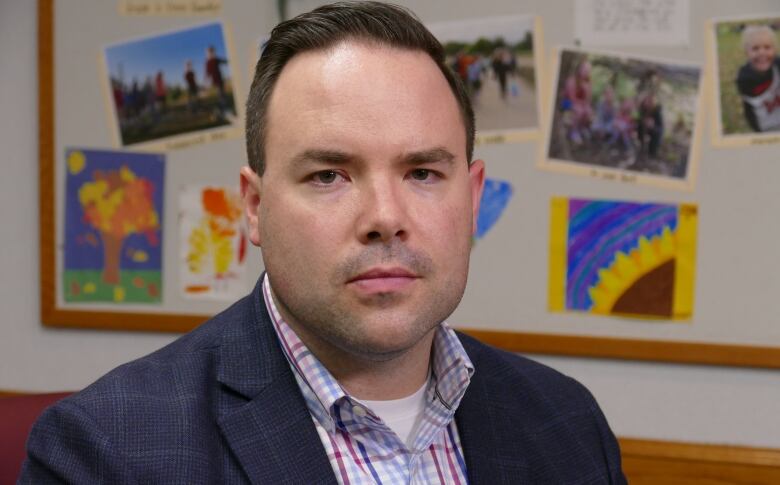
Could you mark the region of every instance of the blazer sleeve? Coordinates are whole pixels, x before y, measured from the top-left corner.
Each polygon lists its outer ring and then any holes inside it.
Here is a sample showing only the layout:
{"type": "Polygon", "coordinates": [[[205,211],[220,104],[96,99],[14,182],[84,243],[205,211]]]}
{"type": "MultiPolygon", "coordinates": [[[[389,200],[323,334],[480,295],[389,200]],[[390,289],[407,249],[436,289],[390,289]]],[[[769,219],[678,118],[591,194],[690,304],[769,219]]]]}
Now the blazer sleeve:
{"type": "Polygon", "coordinates": [[[601,450],[604,457],[607,470],[610,480],[609,484],[620,485],[625,485],[627,482],[623,474],[620,450],[618,442],[610,428],[604,415],[591,393],[585,387],[581,386],[581,388],[586,395],[586,397],[589,402],[589,410],[594,422],[600,438],[601,450]]]}
{"type": "Polygon", "coordinates": [[[23,465],[17,484],[87,484],[136,483],[122,464],[124,460],[115,452],[107,435],[101,431],[94,419],[82,408],[69,400],[65,400],[47,409],[33,426],[27,442],[27,457],[23,465]]]}

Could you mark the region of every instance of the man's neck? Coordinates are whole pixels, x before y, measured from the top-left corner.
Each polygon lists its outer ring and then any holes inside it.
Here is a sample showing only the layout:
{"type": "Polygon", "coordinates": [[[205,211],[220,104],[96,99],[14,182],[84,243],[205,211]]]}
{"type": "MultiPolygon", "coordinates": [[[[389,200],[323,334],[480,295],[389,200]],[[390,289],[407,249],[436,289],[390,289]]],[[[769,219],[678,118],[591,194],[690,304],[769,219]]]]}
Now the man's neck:
{"type": "Polygon", "coordinates": [[[288,323],[308,349],[315,355],[345,390],[354,398],[368,400],[385,400],[398,399],[411,395],[421,387],[427,379],[431,358],[433,339],[437,328],[433,329],[412,347],[388,359],[377,360],[351,353],[335,347],[312,335],[300,326],[288,321],[288,323]]]}

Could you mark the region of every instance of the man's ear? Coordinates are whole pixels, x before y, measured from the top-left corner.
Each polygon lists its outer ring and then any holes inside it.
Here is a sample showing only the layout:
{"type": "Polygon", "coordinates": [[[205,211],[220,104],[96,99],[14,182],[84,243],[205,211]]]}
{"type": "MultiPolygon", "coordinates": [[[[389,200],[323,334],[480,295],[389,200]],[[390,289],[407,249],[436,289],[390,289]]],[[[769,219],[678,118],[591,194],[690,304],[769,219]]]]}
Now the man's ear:
{"type": "Polygon", "coordinates": [[[256,246],[260,247],[262,242],[260,235],[260,208],[262,180],[249,166],[243,166],[240,171],[240,193],[247,221],[249,240],[256,246]]]}
{"type": "Polygon", "coordinates": [[[472,162],[469,167],[469,178],[472,201],[472,236],[477,233],[477,222],[482,193],[483,191],[485,176],[485,165],[483,160],[479,159],[472,162]]]}

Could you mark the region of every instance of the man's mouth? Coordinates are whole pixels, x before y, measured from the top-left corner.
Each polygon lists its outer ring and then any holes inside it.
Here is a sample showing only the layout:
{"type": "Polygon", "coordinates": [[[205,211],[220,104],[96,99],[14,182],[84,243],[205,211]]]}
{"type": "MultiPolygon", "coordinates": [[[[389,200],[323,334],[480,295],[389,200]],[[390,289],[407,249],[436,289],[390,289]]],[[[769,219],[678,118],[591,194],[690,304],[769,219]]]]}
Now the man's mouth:
{"type": "Polygon", "coordinates": [[[406,289],[416,281],[420,276],[402,267],[390,267],[388,268],[373,268],[361,273],[347,281],[347,284],[356,288],[361,292],[370,293],[383,293],[400,291],[406,289]]]}

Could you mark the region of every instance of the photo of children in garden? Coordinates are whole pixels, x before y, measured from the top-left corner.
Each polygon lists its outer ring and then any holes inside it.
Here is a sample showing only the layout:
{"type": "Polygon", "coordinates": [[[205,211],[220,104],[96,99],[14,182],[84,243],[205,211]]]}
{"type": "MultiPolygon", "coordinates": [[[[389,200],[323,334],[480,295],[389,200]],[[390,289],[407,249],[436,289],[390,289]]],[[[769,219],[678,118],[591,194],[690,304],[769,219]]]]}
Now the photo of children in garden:
{"type": "Polygon", "coordinates": [[[536,68],[534,56],[534,34],[535,18],[531,16],[509,16],[498,18],[488,18],[438,23],[428,26],[444,47],[447,63],[466,85],[475,111],[477,136],[538,128],[538,119],[536,81],[536,68]]]}
{"type": "Polygon", "coordinates": [[[721,21],[714,23],[714,36],[716,47],[716,101],[719,108],[719,117],[720,127],[716,134],[721,136],[747,134],[754,135],[780,131],[780,58],[778,53],[780,18],[756,18],[721,21]]]}
{"type": "Polygon", "coordinates": [[[547,155],[549,159],[685,180],[688,174],[701,72],[700,67],[690,66],[572,50],[562,50],[560,55],[547,155]]]}
{"type": "Polygon", "coordinates": [[[219,22],[144,38],[110,46],[105,49],[105,60],[110,81],[112,109],[118,129],[121,146],[126,146],[202,130],[235,125],[238,119],[230,65],[223,27],[219,22]]]}

